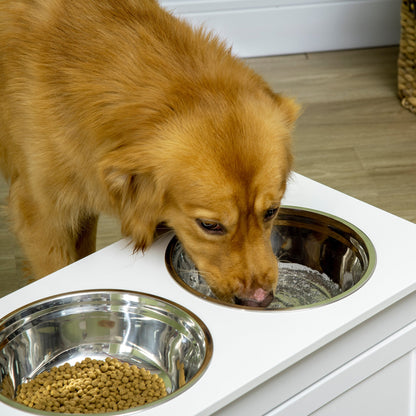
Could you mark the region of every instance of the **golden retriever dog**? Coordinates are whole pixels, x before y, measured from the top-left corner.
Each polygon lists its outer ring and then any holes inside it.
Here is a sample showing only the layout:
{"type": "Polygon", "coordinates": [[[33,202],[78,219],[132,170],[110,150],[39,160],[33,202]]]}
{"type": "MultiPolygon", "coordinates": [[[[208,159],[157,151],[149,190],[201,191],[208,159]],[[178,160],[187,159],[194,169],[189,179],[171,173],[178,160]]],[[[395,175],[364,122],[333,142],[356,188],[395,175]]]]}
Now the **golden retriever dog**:
{"type": "Polygon", "coordinates": [[[262,306],[270,302],[277,282],[278,266],[270,244],[271,228],[284,192],[291,165],[290,135],[299,108],[292,100],[273,93],[264,80],[233,55],[221,41],[203,29],[196,29],[164,10],[153,0],[2,0],[0,6],[0,166],[10,185],[9,206],[10,221],[37,279],[94,252],[97,221],[100,212],[119,216],[123,234],[131,238],[136,250],[145,250],[152,243],[157,225],[163,223],[172,228],[216,295],[222,300],[262,306]]]}

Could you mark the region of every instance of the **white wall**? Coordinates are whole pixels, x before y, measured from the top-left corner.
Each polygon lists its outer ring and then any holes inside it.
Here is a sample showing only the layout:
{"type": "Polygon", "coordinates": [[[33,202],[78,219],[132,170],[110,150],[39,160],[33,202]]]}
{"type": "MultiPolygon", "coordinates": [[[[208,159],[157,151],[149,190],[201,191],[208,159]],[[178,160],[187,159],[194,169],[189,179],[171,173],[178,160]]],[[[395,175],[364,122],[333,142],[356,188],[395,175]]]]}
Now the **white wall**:
{"type": "Polygon", "coordinates": [[[162,5],[189,20],[196,25],[204,24],[207,28],[212,29],[231,44],[235,53],[243,57],[285,54],[390,45],[398,44],[400,37],[400,8],[401,0],[180,0],[159,0],[162,5]]]}

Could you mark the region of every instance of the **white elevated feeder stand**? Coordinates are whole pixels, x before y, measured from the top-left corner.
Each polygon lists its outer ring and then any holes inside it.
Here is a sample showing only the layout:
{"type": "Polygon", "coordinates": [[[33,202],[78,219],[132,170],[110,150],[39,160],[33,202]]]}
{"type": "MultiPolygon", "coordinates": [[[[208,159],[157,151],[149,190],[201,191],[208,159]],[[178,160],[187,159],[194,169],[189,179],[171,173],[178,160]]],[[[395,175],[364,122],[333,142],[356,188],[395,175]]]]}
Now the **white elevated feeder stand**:
{"type": "MultiPolygon", "coordinates": [[[[120,289],[144,292],[172,300],[195,313],[208,327],[213,337],[214,353],[207,370],[193,386],[172,400],[144,411],[129,412],[130,415],[153,416],[170,415],[193,416],[201,415],[294,416],[310,415],[329,416],[371,415],[384,416],[416,415],[416,272],[414,262],[416,255],[416,225],[380,210],[297,174],[293,174],[283,204],[314,209],[340,217],[360,228],[371,240],[377,253],[377,263],[373,275],[365,285],[349,296],[326,306],[289,311],[254,311],[231,308],[203,300],[183,289],[169,274],[165,265],[165,251],[170,239],[169,234],[157,242],[144,254],[134,255],[127,241],[123,240],[57,272],[0,299],[0,317],[26,304],[45,297],[71,291],[89,289],[120,289]]],[[[27,414],[0,402],[0,415],[18,416],[27,414]]]]}

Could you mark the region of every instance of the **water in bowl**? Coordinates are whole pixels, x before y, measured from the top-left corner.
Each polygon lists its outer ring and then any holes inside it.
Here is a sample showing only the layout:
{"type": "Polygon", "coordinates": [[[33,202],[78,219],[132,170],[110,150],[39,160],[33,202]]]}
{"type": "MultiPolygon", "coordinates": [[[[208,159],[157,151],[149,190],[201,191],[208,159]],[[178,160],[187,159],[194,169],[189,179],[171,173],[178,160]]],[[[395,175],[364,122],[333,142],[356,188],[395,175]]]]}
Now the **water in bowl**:
{"type": "MultiPolygon", "coordinates": [[[[279,262],[279,280],[275,292],[275,298],[266,309],[276,309],[295,308],[322,302],[343,292],[338,284],[333,281],[325,274],[300,264],[279,262]]],[[[210,298],[216,299],[208,284],[198,271],[193,263],[180,246],[175,249],[172,260],[177,270],[182,270],[181,277],[184,283],[204,296],[210,298]]]]}
{"type": "Polygon", "coordinates": [[[341,293],[342,291],[339,285],[331,280],[327,275],[303,265],[295,263],[279,263],[279,279],[275,293],[275,298],[269,306],[270,309],[279,309],[284,308],[299,307],[321,302],[331,298],[341,293]]]}

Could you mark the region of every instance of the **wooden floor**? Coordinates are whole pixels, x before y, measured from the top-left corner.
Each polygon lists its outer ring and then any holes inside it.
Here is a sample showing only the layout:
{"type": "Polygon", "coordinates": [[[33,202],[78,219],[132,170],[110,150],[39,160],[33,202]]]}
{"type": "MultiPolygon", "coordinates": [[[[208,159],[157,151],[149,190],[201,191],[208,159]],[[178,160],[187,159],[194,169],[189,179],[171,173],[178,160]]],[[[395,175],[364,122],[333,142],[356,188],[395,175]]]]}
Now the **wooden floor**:
{"type": "MultiPolygon", "coordinates": [[[[303,114],[298,123],[294,141],[295,171],[408,220],[416,223],[416,116],[401,107],[396,95],[396,65],[398,49],[394,47],[384,48],[249,59],[248,63],[270,83],[274,90],[296,97],[303,106],[303,114]]],[[[23,273],[24,265],[23,256],[14,238],[8,230],[6,217],[2,216],[0,220],[0,297],[28,283],[23,273]]],[[[106,217],[100,220],[99,228],[98,247],[103,247],[121,238],[117,221],[106,217]]],[[[5,205],[7,198],[7,185],[0,177],[0,204],[5,205]]]]}

